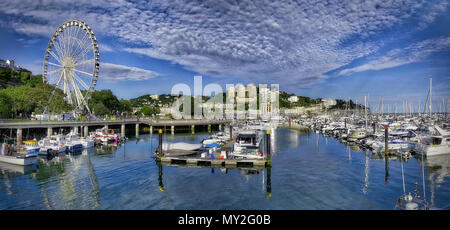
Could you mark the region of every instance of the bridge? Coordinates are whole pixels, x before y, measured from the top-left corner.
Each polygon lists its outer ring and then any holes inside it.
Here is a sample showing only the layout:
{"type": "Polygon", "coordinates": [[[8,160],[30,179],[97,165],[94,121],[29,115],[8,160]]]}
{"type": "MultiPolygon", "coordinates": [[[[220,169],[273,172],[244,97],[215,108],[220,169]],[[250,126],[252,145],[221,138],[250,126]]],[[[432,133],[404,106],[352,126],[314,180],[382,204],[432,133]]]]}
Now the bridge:
{"type": "Polygon", "coordinates": [[[93,130],[97,128],[110,128],[120,126],[121,134],[125,136],[126,125],[135,125],[136,136],[139,136],[139,132],[140,126],[148,126],[151,134],[154,128],[167,129],[170,127],[171,133],[174,134],[176,126],[184,129],[189,128],[191,129],[191,133],[194,134],[196,126],[207,126],[208,132],[211,132],[212,125],[217,126],[220,131],[222,129],[222,125],[232,122],[228,120],[191,119],[193,120],[164,120],[142,119],[124,119],[122,120],[103,120],[81,121],[27,121],[23,122],[7,121],[0,121],[0,130],[5,129],[12,131],[12,130],[16,130],[17,143],[22,143],[22,129],[47,129],[47,134],[48,136],[52,135],[53,128],[69,128],[83,136],[88,136],[90,129],[93,130]]]}

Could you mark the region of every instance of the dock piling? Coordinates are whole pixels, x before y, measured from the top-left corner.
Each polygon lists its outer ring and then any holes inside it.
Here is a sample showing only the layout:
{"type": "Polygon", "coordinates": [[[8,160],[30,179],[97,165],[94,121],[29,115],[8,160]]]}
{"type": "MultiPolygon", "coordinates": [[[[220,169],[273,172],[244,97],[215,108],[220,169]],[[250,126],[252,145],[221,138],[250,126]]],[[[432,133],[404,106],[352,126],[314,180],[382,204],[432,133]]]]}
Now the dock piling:
{"type": "Polygon", "coordinates": [[[22,144],[22,128],[18,128],[17,131],[17,143],[18,145],[22,144]]]}
{"type": "Polygon", "coordinates": [[[47,137],[50,137],[52,134],[52,127],[48,127],[47,130],[47,137]]]}
{"type": "Polygon", "coordinates": [[[232,129],[232,123],[229,124],[230,134],[230,141],[232,141],[232,131],[233,127],[232,129]]]}
{"type": "Polygon", "coordinates": [[[388,155],[389,154],[388,147],[388,128],[389,128],[387,124],[385,127],[385,155],[388,155]]]}
{"type": "Polygon", "coordinates": [[[125,127],[126,129],[125,124],[121,124],[121,136],[124,137],[125,135],[125,127]]]}
{"type": "Polygon", "coordinates": [[[137,123],[136,126],[136,137],[140,136],[139,135],[139,123],[137,123]]]}
{"type": "Polygon", "coordinates": [[[271,152],[270,143],[270,130],[266,130],[266,151],[267,165],[270,166],[271,162],[271,154],[270,150],[271,152]]]}
{"type": "Polygon", "coordinates": [[[163,156],[162,149],[162,143],[163,139],[162,134],[163,134],[162,129],[160,129],[158,130],[159,134],[159,139],[158,143],[159,141],[158,149],[158,153],[159,157],[162,157],[163,156]]]}

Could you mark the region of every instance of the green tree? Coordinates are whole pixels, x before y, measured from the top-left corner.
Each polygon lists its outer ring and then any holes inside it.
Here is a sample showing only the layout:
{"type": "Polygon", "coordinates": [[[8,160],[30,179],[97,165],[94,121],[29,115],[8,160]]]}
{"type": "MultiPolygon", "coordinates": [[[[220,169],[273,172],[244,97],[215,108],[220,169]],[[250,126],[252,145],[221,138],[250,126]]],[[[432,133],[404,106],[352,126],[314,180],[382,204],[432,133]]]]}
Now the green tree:
{"type": "Polygon", "coordinates": [[[141,113],[145,115],[145,116],[149,116],[160,113],[160,109],[157,107],[153,108],[148,106],[144,106],[138,113],[141,113]]]}
{"type": "Polygon", "coordinates": [[[96,115],[105,115],[109,113],[110,112],[109,110],[103,103],[99,102],[98,103],[94,103],[90,105],[91,112],[96,115]]]}
{"type": "Polygon", "coordinates": [[[120,99],[122,100],[119,100],[119,108],[120,112],[128,112],[126,113],[132,112],[132,105],[130,101],[124,99],[120,99]]]}
{"type": "Polygon", "coordinates": [[[0,117],[4,117],[7,118],[11,116],[12,114],[12,100],[6,92],[0,90],[0,117]]]}
{"type": "Polygon", "coordinates": [[[93,91],[91,97],[91,98],[88,103],[91,110],[94,110],[91,108],[95,108],[99,109],[94,111],[96,112],[94,113],[98,115],[110,114],[114,112],[120,111],[120,103],[116,96],[113,94],[111,90],[102,90],[100,91],[93,91]]]}

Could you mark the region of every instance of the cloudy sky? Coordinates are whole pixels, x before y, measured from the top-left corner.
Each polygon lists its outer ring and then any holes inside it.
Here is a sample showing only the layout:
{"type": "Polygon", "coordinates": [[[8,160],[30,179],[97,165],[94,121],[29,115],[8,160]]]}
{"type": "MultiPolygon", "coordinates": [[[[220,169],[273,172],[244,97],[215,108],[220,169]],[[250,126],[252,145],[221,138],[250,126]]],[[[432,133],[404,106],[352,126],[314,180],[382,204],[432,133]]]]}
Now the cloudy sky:
{"type": "Polygon", "coordinates": [[[263,0],[251,1],[136,1],[114,0],[104,2],[89,0],[66,1],[62,0],[1,0],[0,5],[0,59],[15,59],[17,64],[27,68],[36,74],[41,73],[42,59],[49,40],[59,25],[70,19],[77,19],[85,22],[92,28],[100,44],[101,68],[97,89],[110,89],[121,98],[130,98],[149,93],[169,93],[173,85],[180,83],[192,84],[194,75],[203,75],[203,85],[210,83],[226,84],[249,83],[280,84],[280,90],[312,97],[351,99],[361,102],[365,93],[369,94],[371,106],[377,106],[382,98],[386,104],[397,105],[400,111],[404,100],[408,100],[418,106],[419,101],[424,102],[427,96],[429,77],[433,78],[433,106],[437,111],[450,95],[450,8],[448,0],[360,1],[267,1],[263,0]]]}

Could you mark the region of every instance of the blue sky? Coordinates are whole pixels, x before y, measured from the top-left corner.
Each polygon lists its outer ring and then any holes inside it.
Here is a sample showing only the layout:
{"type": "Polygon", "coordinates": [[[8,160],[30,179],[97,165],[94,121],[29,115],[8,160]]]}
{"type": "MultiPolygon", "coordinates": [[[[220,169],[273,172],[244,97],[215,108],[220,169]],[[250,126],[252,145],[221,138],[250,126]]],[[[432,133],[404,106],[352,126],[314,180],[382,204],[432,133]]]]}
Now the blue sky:
{"type": "Polygon", "coordinates": [[[149,93],[170,93],[172,86],[178,83],[193,84],[193,75],[203,75],[203,84],[218,83],[225,88],[225,84],[249,83],[280,84],[280,90],[311,97],[351,99],[362,102],[365,94],[369,94],[371,107],[378,105],[382,97],[387,107],[395,104],[400,112],[404,100],[414,103],[415,108],[426,100],[429,78],[433,77],[433,109],[439,110],[444,100],[444,108],[450,95],[450,8],[448,0],[424,1],[345,1],[339,4],[332,1],[165,1],[135,1],[115,0],[104,3],[90,0],[72,1],[59,0],[55,1],[18,1],[2,0],[0,4],[0,59],[15,59],[17,64],[29,69],[36,74],[41,73],[42,59],[49,40],[59,25],[70,19],[77,19],[85,22],[93,29],[100,44],[101,65],[97,89],[111,89],[118,97],[127,99],[149,93]]]}

